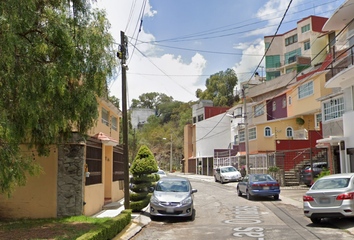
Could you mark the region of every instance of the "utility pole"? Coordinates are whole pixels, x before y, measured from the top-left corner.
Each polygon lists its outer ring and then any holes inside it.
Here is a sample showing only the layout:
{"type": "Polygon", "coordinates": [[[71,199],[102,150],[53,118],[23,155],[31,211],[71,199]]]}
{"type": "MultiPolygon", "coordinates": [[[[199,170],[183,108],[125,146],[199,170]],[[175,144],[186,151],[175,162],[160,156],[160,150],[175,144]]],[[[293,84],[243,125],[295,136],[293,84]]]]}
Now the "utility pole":
{"type": "Polygon", "coordinates": [[[244,115],[245,133],[245,139],[246,157],[246,174],[250,174],[249,163],[249,136],[248,131],[247,114],[246,97],[245,89],[245,85],[243,85],[243,90],[242,88],[243,96],[243,101],[244,115]]]}
{"type": "Polygon", "coordinates": [[[126,57],[127,45],[124,32],[122,30],[121,33],[121,44],[120,55],[118,52],[118,57],[120,56],[121,58],[122,72],[122,96],[123,118],[123,159],[124,165],[123,163],[124,173],[124,205],[125,209],[129,209],[130,208],[130,204],[129,181],[129,168],[128,145],[128,128],[127,109],[127,105],[126,82],[126,72],[127,68],[126,61],[126,57]]]}
{"type": "Polygon", "coordinates": [[[170,172],[171,174],[173,170],[172,167],[172,127],[171,129],[171,139],[170,154],[170,172]]]}

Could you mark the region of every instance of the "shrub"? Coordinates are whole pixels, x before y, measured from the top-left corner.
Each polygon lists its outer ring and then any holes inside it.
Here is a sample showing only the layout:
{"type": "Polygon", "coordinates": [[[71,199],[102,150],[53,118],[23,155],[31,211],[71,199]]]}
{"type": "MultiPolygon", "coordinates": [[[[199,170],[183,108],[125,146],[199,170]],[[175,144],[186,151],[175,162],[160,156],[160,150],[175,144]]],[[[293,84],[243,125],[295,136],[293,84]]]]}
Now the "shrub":
{"type": "Polygon", "coordinates": [[[325,170],[321,172],[318,176],[314,178],[314,181],[316,181],[322,177],[329,175],[331,175],[330,170],[325,170]]]}
{"type": "Polygon", "coordinates": [[[275,166],[271,167],[269,167],[268,171],[271,172],[277,172],[281,169],[279,167],[275,166]]]}
{"type": "Polygon", "coordinates": [[[152,194],[148,194],[150,188],[155,185],[153,183],[159,180],[159,175],[154,175],[150,174],[158,171],[157,163],[153,155],[147,146],[143,145],[139,150],[137,155],[133,162],[132,167],[131,165],[130,171],[133,175],[134,186],[131,190],[135,193],[131,193],[130,196],[131,201],[130,204],[131,209],[135,212],[140,211],[148,205],[152,194]]]}

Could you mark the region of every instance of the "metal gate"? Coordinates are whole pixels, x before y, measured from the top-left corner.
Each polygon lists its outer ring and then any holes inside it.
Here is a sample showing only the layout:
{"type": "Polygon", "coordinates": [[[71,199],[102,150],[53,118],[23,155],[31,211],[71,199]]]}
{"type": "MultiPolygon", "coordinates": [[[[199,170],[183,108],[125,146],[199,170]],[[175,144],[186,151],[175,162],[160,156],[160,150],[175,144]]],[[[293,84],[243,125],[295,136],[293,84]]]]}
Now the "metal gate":
{"type": "Polygon", "coordinates": [[[89,177],[86,177],[85,185],[90,185],[102,183],[102,146],[101,141],[93,138],[89,138],[86,143],[86,163],[88,172],[90,173],[89,177]]]}

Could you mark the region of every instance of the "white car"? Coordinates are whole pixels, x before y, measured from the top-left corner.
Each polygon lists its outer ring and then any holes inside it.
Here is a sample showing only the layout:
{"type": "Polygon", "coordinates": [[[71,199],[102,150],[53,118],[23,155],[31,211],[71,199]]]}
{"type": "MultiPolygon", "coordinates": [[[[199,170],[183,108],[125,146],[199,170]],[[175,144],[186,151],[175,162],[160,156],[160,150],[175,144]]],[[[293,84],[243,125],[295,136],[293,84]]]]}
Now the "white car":
{"type": "Polygon", "coordinates": [[[220,181],[222,184],[226,182],[235,181],[239,181],[242,179],[242,175],[241,174],[235,167],[231,166],[223,166],[221,167],[217,167],[215,171],[214,176],[215,182],[220,181]]]}
{"type": "Polygon", "coordinates": [[[160,176],[160,179],[168,176],[166,174],[163,170],[159,170],[158,172],[154,173],[152,173],[160,176]]]}

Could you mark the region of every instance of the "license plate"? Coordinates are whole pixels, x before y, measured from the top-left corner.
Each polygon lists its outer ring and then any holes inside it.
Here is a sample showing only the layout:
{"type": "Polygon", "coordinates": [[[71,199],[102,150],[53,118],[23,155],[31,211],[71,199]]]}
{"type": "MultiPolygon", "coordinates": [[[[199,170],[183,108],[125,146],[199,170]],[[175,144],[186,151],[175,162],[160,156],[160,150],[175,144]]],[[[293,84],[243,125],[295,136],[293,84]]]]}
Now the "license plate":
{"type": "Polygon", "coordinates": [[[328,198],[321,198],[320,201],[321,204],[326,204],[330,203],[330,199],[328,198]]]}
{"type": "Polygon", "coordinates": [[[263,190],[269,190],[269,187],[263,187],[263,190]]]}
{"type": "Polygon", "coordinates": [[[166,211],[168,213],[173,213],[174,211],[175,210],[171,208],[167,208],[166,211]]]}

